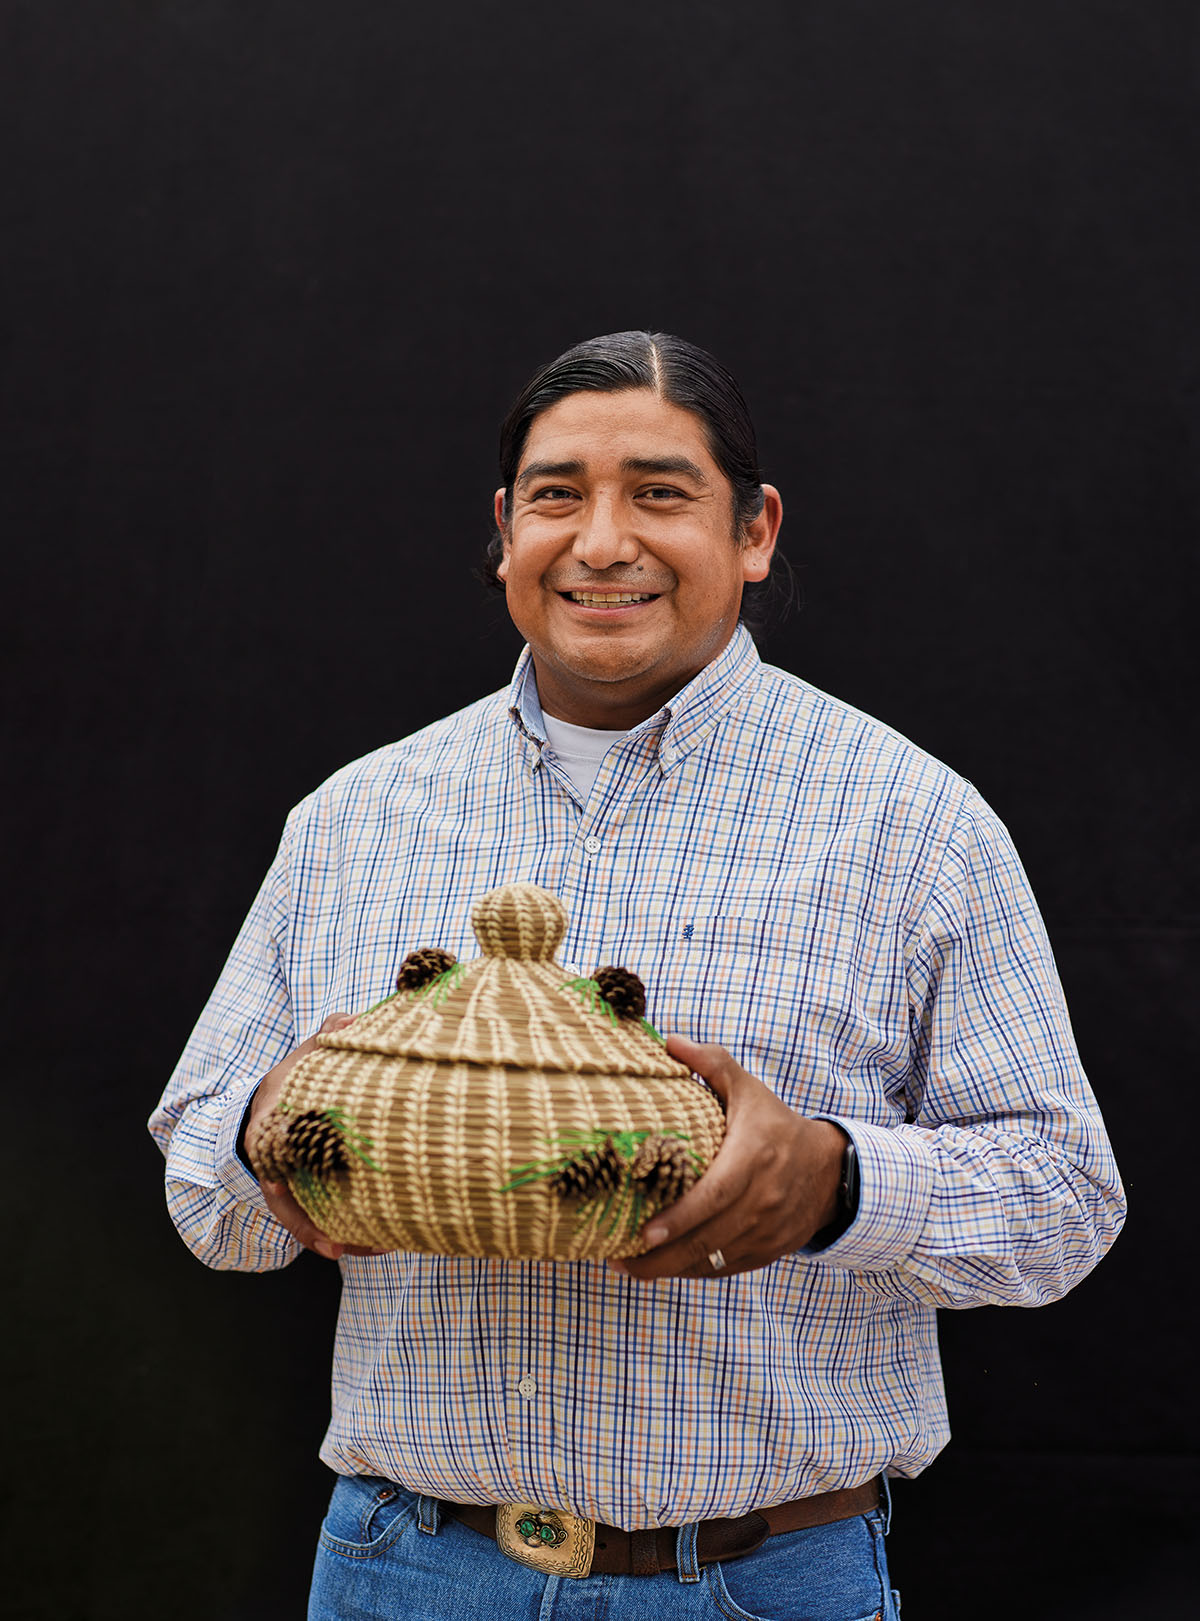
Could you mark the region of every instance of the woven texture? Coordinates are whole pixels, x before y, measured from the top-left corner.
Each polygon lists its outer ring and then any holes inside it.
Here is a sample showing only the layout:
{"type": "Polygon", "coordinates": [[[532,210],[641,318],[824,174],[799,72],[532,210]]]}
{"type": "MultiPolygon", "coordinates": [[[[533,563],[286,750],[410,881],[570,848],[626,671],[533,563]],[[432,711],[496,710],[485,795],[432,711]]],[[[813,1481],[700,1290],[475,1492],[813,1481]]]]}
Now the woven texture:
{"type": "Polygon", "coordinates": [[[485,955],[467,964],[453,964],[415,990],[401,991],[341,1030],[319,1036],[317,1048],[290,1071],[279,1102],[247,1140],[253,1163],[283,1171],[295,1198],[324,1232],[341,1242],[443,1254],[542,1260],[633,1255],[642,1249],[637,1232],[654,1211],[674,1201],[713,1158],[724,1132],[720,1103],[664,1047],[635,1011],[645,1002],[622,984],[620,1017],[595,980],[574,979],[553,959],[567,920],[558,898],[532,885],[516,883],[488,893],[473,908],[472,923],[485,955]],[[346,1153],[334,1157],[326,1134],[313,1132],[312,1117],[323,1113],[341,1138],[346,1153]],[[646,1175],[650,1161],[669,1169],[669,1174],[646,1175]]]}

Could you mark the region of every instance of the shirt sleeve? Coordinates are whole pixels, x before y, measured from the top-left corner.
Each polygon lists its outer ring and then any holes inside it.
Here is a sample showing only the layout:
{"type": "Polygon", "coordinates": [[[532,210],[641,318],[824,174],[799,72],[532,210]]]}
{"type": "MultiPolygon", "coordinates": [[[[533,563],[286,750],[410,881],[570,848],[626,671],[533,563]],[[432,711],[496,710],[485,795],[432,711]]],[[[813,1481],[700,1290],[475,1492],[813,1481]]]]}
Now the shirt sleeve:
{"type": "Polygon", "coordinates": [[[909,1122],[888,1127],[832,1116],[853,1139],[859,1156],[860,1194],[857,1216],[842,1236],[810,1259],[859,1273],[866,1288],[946,1308],[993,1304],[1039,1305],[1061,1297],[1092,1269],[1111,1245],[1125,1217],[1124,1194],[1098,1105],[1082,1070],[1048,939],[1023,870],[1004,826],[972,792],[948,840],[909,971],[912,1053],[909,1122]]]}
{"type": "Polygon", "coordinates": [[[299,1253],[300,1245],[267,1209],[259,1184],[236,1150],[242,1119],[260,1079],[298,1043],[285,970],[289,913],[287,832],[235,943],[219,981],[148,1124],[166,1159],[166,1194],[169,1213],[186,1244],[202,1262],[219,1270],[266,1271],[283,1267],[299,1253]]]}

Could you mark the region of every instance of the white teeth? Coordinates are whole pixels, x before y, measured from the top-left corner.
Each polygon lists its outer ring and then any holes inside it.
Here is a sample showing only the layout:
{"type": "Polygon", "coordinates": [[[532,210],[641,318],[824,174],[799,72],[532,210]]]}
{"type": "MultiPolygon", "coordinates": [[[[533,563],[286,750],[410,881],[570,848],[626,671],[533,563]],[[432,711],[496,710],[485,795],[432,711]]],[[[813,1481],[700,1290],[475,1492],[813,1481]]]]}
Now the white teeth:
{"type": "Polygon", "coordinates": [[[591,592],[574,591],[570,593],[572,600],[583,604],[596,603],[630,603],[650,600],[651,594],[613,593],[606,594],[591,592]]]}

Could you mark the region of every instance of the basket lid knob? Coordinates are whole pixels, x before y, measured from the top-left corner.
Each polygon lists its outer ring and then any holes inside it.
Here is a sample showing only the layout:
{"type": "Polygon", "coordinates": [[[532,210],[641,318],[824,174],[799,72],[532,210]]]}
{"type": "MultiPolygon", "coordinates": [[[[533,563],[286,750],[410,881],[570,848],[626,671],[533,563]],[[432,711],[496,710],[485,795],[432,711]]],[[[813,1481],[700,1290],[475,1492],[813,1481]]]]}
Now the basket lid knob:
{"type": "Polygon", "coordinates": [[[531,960],[546,961],[552,958],[565,933],[567,916],[561,902],[551,892],[529,883],[513,883],[496,888],[479,898],[471,910],[471,924],[486,955],[531,960]]]}

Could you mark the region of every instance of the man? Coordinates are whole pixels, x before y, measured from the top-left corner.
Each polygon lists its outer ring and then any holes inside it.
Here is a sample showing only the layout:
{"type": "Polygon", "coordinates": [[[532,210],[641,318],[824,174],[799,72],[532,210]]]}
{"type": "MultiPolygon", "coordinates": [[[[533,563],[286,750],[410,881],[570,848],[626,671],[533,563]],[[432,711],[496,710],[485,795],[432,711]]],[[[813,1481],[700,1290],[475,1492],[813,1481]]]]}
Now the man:
{"type": "Polygon", "coordinates": [[[170,1209],[187,1242],[209,1265],[262,1270],[288,1263],[302,1244],[341,1262],[343,1282],[325,1460],[340,1476],[321,1536],[309,1616],[799,1616],[822,1621],[895,1614],[885,1567],[886,1476],[919,1473],[947,1440],[934,1308],[1054,1300],[1091,1269],[1120,1229],[1124,1201],[1099,1114],[1081,1070],[1041,921],[1006,833],[970,786],[888,729],[760,661],[739,616],[744,592],[766,580],[783,512],[778,491],[759,481],[751,422],[735,383],[709,355],[665,334],[624,333],[581,344],[532,378],[502,430],[496,571],[527,646],[508,689],[344,769],[293,811],[277,858],[151,1126],[166,1150],[170,1209]],[[258,1185],[238,1151],[248,1121],[270,1107],[311,1034],[388,993],[397,962],[415,944],[475,954],[467,914],[479,893],[517,878],[558,892],[571,918],[561,960],[583,971],[613,960],[637,969],[673,1052],[711,1082],[727,1104],[727,1138],[705,1178],[647,1229],[648,1253],[621,1266],[521,1264],[354,1251],[318,1233],[279,1184],[258,1185]],[[591,1574],[562,1579],[515,1562],[495,1545],[495,1504],[540,1504],[572,1534],[597,1521],[591,1574]]]}

